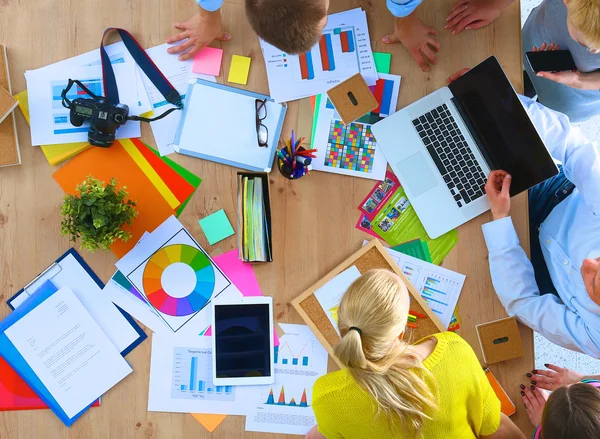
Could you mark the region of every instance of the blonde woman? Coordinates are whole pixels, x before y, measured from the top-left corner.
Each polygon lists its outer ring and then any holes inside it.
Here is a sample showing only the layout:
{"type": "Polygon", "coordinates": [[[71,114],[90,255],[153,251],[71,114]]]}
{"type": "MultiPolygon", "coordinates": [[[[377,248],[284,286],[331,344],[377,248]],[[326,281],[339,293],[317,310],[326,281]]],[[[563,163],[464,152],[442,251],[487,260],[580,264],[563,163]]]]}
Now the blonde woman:
{"type": "Polygon", "coordinates": [[[343,339],[335,348],[335,354],[347,368],[317,379],[313,391],[313,407],[318,424],[307,435],[308,439],[386,439],[421,438],[429,439],[514,438],[526,438],[507,416],[501,414],[499,401],[486,378],[475,354],[463,339],[452,333],[439,333],[412,346],[402,341],[409,310],[409,294],[406,287],[398,276],[386,270],[373,270],[364,274],[351,285],[342,300],[338,312],[338,326],[343,339]]]}

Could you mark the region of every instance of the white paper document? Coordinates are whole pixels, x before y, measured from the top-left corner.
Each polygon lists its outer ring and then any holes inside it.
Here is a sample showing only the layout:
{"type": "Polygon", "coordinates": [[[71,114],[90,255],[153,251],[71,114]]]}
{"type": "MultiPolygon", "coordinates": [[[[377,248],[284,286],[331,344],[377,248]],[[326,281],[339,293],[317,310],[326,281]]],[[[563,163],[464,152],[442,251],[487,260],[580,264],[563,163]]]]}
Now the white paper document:
{"type": "MultiPolygon", "coordinates": [[[[191,77],[198,77],[213,82],[217,82],[214,76],[195,74],[192,71],[193,60],[179,61],[176,55],[169,54],[166,50],[170,47],[167,43],[147,49],[146,51],[152,60],[174,87],[180,94],[184,105],[189,81],[191,77]]],[[[181,119],[182,111],[175,111],[162,119],[150,123],[157,146],[161,155],[165,155],[174,152],[172,145],[181,119]]],[[[161,93],[152,83],[146,75],[142,72],[142,80],[147,91],[155,117],[161,114],[174,106],[168,103],[161,93]]]]}
{"type": "Polygon", "coordinates": [[[149,388],[148,411],[192,413],[244,415],[252,409],[252,402],[251,395],[257,386],[214,386],[212,382],[212,337],[196,336],[179,336],[154,334],[152,338],[152,347],[149,388]]]}
{"type": "Polygon", "coordinates": [[[378,78],[371,47],[366,14],[361,8],[351,10],[330,15],[319,42],[308,52],[298,55],[293,55],[283,52],[265,41],[260,40],[266,67],[271,97],[278,103],[304,98],[325,92],[339,83],[360,72],[368,85],[374,85],[378,78]]]}
{"type": "Polygon", "coordinates": [[[280,346],[276,348],[275,363],[275,384],[263,386],[252,386],[251,400],[253,407],[246,417],[246,430],[250,431],[305,435],[316,423],[312,406],[312,390],[316,380],[327,373],[328,353],[306,325],[280,324],[281,328],[285,333],[280,340],[280,346]]]}
{"type": "Polygon", "coordinates": [[[399,252],[386,247],[386,250],[408,279],[440,320],[446,329],[449,326],[463,286],[467,276],[399,252]]]}
{"type": "Polygon", "coordinates": [[[69,288],[63,287],[5,331],[6,335],[68,416],[72,418],[92,403],[103,394],[132,372],[131,368],[74,294],[69,288]]]}
{"type": "Polygon", "coordinates": [[[150,305],[146,301],[142,296],[125,277],[121,272],[118,271],[107,283],[102,292],[104,296],[118,306],[155,333],[162,333],[171,334],[172,330],[163,320],[155,309],[150,305]]]}
{"type": "Polygon", "coordinates": [[[97,323],[119,352],[123,352],[141,337],[125,317],[114,305],[111,300],[103,295],[100,287],[77,260],[73,255],[68,255],[32,283],[18,296],[18,300],[12,300],[11,305],[16,308],[20,305],[49,279],[58,288],[66,287],[70,288],[97,323]]]}
{"type": "Polygon", "coordinates": [[[356,266],[352,266],[340,274],[339,274],[317,290],[314,294],[317,300],[330,321],[335,330],[339,334],[337,315],[339,305],[344,294],[352,283],[362,275],[360,273],[356,266]]]}
{"type": "Polygon", "coordinates": [[[311,147],[317,149],[316,158],[311,162],[314,170],[329,172],[381,181],[385,179],[387,161],[371,130],[372,125],[382,119],[396,112],[401,79],[398,75],[380,74],[375,86],[369,87],[379,104],[376,109],[349,124],[345,125],[326,94],[320,95],[319,106],[315,111],[317,115],[317,123],[311,147]]]}
{"type": "Polygon", "coordinates": [[[218,297],[225,300],[242,297],[240,292],[199,245],[192,236],[175,217],[171,216],[116,263],[118,269],[154,310],[172,332],[183,335],[197,335],[205,332],[211,324],[211,317],[210,301],[218,297]]]}
{"type": "MultiPolygon", "coordinates": [[[[104,96],[104,90],[101,65],[91,65],[86,67],[74,66],[65,71],[56,69],[41,69],[25,72],[27,83],[30,113],[32,145],[43,145],[78,142],[84,142],[88,141],[89,120],[84,121],[82,126],[76,127],[71,124],[69,115],[70,111],[62,105],[61,92],[67,87],[68,79],[78,79],[93,93],[100,96],[104,96]]],[[[120,63],[113,66],[119,92],[119,98],[120,102],[129,106],[131,114],[136,114],[138,98],[136,91],[136,69],[133,63],[120,63]]],[[[130,121],[116,130],[116,138],[136,138],[141,136],[140,122],[130,121]]],[[[67,96],[71,100],[80,97],[89,97],[78,85],[74,84],[67,96]]]]}

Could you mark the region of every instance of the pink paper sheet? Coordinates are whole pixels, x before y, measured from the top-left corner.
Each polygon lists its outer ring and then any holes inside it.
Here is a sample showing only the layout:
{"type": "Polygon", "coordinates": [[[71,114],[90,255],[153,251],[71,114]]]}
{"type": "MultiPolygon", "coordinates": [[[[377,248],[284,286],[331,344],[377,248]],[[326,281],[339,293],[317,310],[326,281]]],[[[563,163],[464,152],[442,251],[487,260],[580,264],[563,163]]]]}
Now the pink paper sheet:
{"type": "MultiPolygon", "coordinates": [[[[238,255],[238,250],[236,249],[213,258],[215,263],[225,274],[240,291],[244,297],[253,296],[261,296],[263,295],[252,266],[239,260],[238,255]]],[[[274,332],[274,345],[278,346],[280,343],[276,332],[274,332]]],[[[211,327],[203,334],[206,336],[212,336],[212,329],[211,327]]]]}

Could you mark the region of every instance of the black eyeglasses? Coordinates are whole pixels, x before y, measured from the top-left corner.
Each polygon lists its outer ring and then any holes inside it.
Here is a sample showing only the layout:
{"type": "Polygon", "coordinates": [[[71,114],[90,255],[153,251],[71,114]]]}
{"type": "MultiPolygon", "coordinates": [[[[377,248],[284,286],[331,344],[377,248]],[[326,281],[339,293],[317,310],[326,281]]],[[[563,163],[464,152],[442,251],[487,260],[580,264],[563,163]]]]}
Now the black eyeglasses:
{"type": "Polygon", "coordinates": [[[267,126],[262,123],[266,118],[267,114],[266,99],[261,100],[256,98],[255,102],[256,116],[256,127],[257,139],[259,147],[268,147],[268,130],[267,126]]]}

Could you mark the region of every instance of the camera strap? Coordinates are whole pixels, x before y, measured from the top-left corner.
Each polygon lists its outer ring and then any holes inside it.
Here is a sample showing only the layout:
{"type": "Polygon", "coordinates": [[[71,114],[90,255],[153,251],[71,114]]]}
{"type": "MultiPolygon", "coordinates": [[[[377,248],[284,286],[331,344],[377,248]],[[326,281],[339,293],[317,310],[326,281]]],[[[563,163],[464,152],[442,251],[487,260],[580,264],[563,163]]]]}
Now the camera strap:
{"type": "Polygon", "coordinates": [[[173,104],[176,108],[171,108],[157,117],[150,119],[134,116],[129,117],[130,120],[152,121],[160,119],[173,111],[182,109],[183,105],[181,96],[178,92],[155,64],[145,51],[128,31],[120,28],[107,28],[103,35],[100,47],[104,88],[104,94],[107,101],[115,104],[119,104],[119,93],[113,68],[110,60],[104,45],[104,41],[107,34],[114,30],[118,32],[125,46],[135,61],[154,85],[169,103],[173,104]]]}

